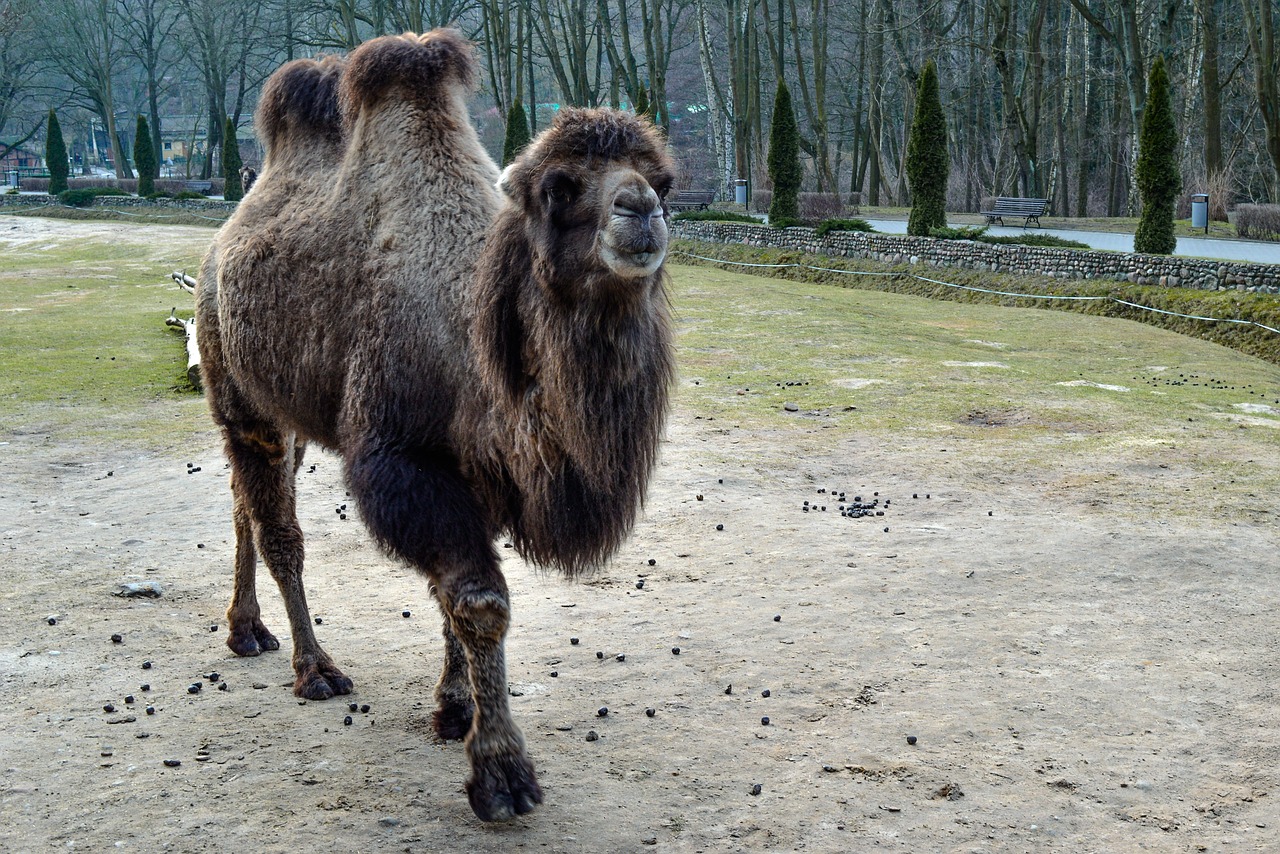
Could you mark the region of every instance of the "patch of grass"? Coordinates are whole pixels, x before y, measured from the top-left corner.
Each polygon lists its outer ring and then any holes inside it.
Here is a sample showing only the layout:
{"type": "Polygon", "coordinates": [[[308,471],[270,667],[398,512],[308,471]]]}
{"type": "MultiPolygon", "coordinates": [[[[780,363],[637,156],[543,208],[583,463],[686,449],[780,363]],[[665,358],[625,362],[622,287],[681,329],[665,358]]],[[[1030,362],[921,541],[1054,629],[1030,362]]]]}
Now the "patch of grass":
{"type": "MultiPolygon", "coordinates": [[[[1035,300],[957,289],[911,278],[920,271],[907,264],[888,265],[877,262],[809,255],[798,251],[676,240],[671,247],[678,261],[682,250],[730,261],[770,264],[804,264],[827,268],[827,272],[793,267],[757,270],[761,276],[923,296],[946,301],[994,304],[1093,314],[1128,319],[1208,340],[1280,365],[1280,336],[1255,326],[1181,318],[1122,305],[1110,300],[1035,300]],[[848,275],[830,270],[846,270],[877,275],[848,275]]],[[[1250,320],[1280,329],[1280,297],[1265,294],[1142,286],[1107,280],[1065,280],[984,272],[960,268],[945,268],[928,276],[962,286],[1020,294],[1112,297],[1162,310],[1214,318],[1250,320]]]]}
{"type": "Polygon", "coordinates": [[[747,214],[721,210],[712,209],[708,210],[688,211],[678,212],[671,217],[676,221],[725,221],[754,223],[758,224],[760,220],[747,214]]]}
{"type": "Polygon", "coordinates": [[[935,239],[952,240],[981,240],[987,231],[987,226],[976,227],[968,226],[954,227],[950,226],[932,228],[929,235],[935,239]]]}
{"type": "Polygon", "coordinates": [[[127,210],[111,208],[109,204],[98,203],[88,208],[45,207],[39,208],[5,208],[0,198],[0,213],[15,216],[39,217],[83,221],[100,221],[105,222],[195,226],[214,228],[218,227],[231,215],[218,210],[200,211],[187,211],[176,208],[157,208],[133,207],[127,210]]]}
{"type": "Polygon", "coordinates": [[[60,438],[126,442],[154,448],[178,446],[200,422],[203,399],[190,388],[185,376],[185,353],[181,336],[163,324],[171,308],[178,306],[182,316],[191,316],[192,299],[166,278],[172,269],[194,269],[212,233],[165,230],[150,238],[165,247],[159,252],[147,240],[65,239],[54,237],[26,247],[5,247],[0,274],[0,415],[4,437],[56,432],[60,438]]]}
{"type": "Polygon", "coordinates": [[[876,229],[864,219],[858,218],[834,218],[824,220],[816,227],[814,236],[820,238],[833,231],[849,231],[869,233],[875,233],[876,229]]]}
{"type": "Polygon", "coordinates": [[[980,242],[998,245],[1023,245],[1037,247],[1065,248],[1090,250],[1088,244],[1047,234],[1028,234],[1020,236],[995,236],[983,234],[977,238],[980,242]]]}
{"type": "MultiPolygon", "coordinates": [[[[703,266],[673,266],[674,304],[679,324],[680,405],[702,429],[725,437],[723,464],[734,464],[732,437],[743,431],[776,435],[777,458],[749,461],[748,465],[787,468],[794,457],[848,447],[851,472],[858,472],[858,449],[883,444],[917,453],[922,466],[974,481],[1005,471],[1031,472],[1042,483],[1098,483],[1097,498],[1134,507],[1146,500],[1142,478],[1167,475],[1187,478],[1187,501],[1162,508],[1170,513],[1201,514],[1211,507],[1242,512],[1280,485],[1280,369],[1213,344],[1120,319],[997,305],[934,301],[916,296],[759,277],[703,266]]],[[[1174,503],[1182,493],[1171,489],[1166,500],[1174,503]]]]}

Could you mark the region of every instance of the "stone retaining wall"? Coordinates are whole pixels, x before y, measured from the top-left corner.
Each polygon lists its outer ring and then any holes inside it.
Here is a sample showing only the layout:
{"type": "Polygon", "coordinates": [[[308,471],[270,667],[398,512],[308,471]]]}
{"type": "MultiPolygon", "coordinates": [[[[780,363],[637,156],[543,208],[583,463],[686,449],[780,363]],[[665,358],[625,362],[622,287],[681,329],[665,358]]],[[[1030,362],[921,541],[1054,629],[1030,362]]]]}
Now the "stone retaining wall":
{"type": "Polygon", "coordinates": [[[674,237],[710,242],[796,250],[814,254],[872,260],[890,264],[922,264],[934,267],[956,267],[1019,275],[1034,275],[1070,279],[1109,279],[1140,284],[1215,290],[1239,290],[1261,293],[1280,294],[1280,265],[1216,261],[1183,257],[1011,245],[858,232],[831,232],[819,239],[812,228],[798,227],[776,229],[747,223],[703,221],[673,221],[671,230],[674,237]]]}
{"type": "MultiPolygon", "coordinates": [[[[126,207],[159,208],[233,212],[238,203],[214,199],[147,199],[135,196],[100,196],[88,207],[126,207]]],[[[0,194],[0,207],[38,207],[59,204],[56,198],[41,194],[30,194],[16,195],[0,194]]]]}

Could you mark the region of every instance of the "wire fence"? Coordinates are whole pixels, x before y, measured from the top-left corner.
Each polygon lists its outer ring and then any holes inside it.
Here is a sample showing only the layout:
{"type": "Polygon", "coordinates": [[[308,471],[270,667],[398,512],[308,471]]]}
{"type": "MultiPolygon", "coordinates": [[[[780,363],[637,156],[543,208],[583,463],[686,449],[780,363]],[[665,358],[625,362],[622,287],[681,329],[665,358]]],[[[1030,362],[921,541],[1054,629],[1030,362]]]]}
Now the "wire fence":
{"type": "Polygon", "coordinates": [[[895,279],[907,278],[955,289],[977,292],[1012,298],[1040,300],[1089,301],[1105,301],[1164,315],[1209,322],[1249,325],[1280,335],[1280,330],[1251,320],[1228,318],[1219,318],[1180,313],[1126,301],[1113,296],[1061,295],[1032,294],[1002,291],[954,283],[900,271],[855,271],[817,266],[798,262],[773,264],[744,262],[713,258],[677,250],[676,254],[712,263],[752,268],[798,268],[854,276],[874,276],[895,279]]]}

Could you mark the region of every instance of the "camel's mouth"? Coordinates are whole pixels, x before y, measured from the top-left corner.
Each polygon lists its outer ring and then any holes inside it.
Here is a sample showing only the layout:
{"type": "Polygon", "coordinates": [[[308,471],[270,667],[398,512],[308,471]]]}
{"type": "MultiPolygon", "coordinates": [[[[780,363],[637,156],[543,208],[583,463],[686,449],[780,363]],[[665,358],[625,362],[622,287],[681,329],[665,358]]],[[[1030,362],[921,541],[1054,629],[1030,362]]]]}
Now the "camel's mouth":
{"type": "Polygon", "coordinates": [[[605,227],[600,236],[601,258],[616,275],[630,278],[649,275],[657,271],[665,258],[667,239],[666,222],[660,207],[650,211],[636,211],[631,207],[615,204],[605,227]]]}

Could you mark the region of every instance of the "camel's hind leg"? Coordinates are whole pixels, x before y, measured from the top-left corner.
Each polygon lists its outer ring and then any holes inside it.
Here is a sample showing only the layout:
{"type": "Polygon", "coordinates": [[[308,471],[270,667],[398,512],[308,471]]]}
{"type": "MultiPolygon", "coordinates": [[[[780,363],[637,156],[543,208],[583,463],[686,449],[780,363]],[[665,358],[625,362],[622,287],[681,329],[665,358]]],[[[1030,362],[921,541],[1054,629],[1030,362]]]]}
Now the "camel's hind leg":
{"type": "MultiPolygon", "coordinates": [[[[310,699],[322,699],[351,692],[353,685],[320,646],[313,631],[302,580],[304,551],[302,533],[296,517],[294,478],[301,451],[290,438],[264,426],[253,429],[227,429],[227,454],[231,461],[233,488],[235,492],[237,538],[251,528],[256,551],[263,557],[284,598],[293,641],[294,694],[310,699]]],[[[236,588],[229,617],[232,621],[232,636],[255,631],[262,624],[255,614],[257,607],[253,576],[253,549],[237,545],[236,588]]]]}
{"type": "Polygon", "coordinates": [[[232,598],[227,614],[230,631],[226,643],[232,651],[241,656],[258,656],[261,652],[279,649],[279,642],[263,623],[256,593],[256,571],[257,555],[253,540],[252,525],[237,476],[233,474],[231,480],[233,499],[233,518],[236,540],[234,584],[232,598]]]}

